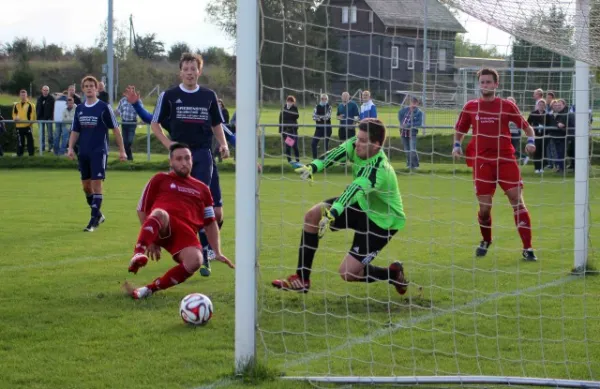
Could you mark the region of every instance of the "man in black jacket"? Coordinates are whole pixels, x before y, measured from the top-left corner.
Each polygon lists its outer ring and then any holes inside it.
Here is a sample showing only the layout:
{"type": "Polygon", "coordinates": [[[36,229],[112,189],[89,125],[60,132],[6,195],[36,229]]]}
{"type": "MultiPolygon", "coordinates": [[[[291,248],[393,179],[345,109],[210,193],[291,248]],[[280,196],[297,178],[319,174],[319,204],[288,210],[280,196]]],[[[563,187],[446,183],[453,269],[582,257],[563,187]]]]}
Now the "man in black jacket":
{"type": "MultiPolygon", "coordinates": [[[[54,97],[50,95],[48,86],[44,85],[41,89],[42,95],[38,98],[36,106],[36,115],[38,120],[48,120],[52,122],[54,113],[54,97]]],[[[52,150],[54,144],[53,129],[53,123],[40,123],[41,139],[41,147],[42,151],[45,151],[46,134],[47,134],[48,144],[48,151],[52,150]]]]}
{"type": "Polygon", "coordinates": [[[311,144],[313,159],[318,159],[318,146],[320,139],[324,139],[325,145],[325,149],[323,154],[327,152],[330,138],[332,134],[331,117],[332,109],[328,102],[328,97],[325,93],[320,96],[320,103],[316,105],[313,114],[313,119],[316,123],[316,129],[311,144]]]}
{"type": "Polygon", "coordinates": [[[559,99],[553,104],[553,108],[555,115],[556,126],[558,129],[556,133],[557,135],[554,140],[557,152],[557,157],[558,159],[556,172],[560,173],[565,169],[565,161],[568,159],[570,163],[574,163],[574,146],[575,124],[575,114],[570,112],[565,100],[563,99],[559,99]]]}

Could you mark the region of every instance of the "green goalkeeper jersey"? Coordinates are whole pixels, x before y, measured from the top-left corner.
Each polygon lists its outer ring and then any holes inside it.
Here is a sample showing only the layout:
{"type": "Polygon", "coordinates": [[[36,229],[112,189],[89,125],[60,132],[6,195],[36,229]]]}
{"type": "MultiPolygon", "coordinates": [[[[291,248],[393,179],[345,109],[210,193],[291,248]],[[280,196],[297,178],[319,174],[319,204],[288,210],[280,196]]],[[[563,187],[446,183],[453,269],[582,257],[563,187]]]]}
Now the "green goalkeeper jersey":
{"type": "Polygon", "coordinates": [[[320,172],[333,164],[348,161],[352,162],[353,181],[336,200],[331,207],[340,215],[348,205],[357,203],[360,208],[367,213],[370,220],[383,229],[393,229],[398,230],[404,227],[406,218],[404,213],[402,200],[398,185],[396,174],[382,150],[372,157],[366,160],[359,158],[355,151],[355,137],[348,140],[319,159],[315,160],[311,163],[313,172],[320,172]]]}

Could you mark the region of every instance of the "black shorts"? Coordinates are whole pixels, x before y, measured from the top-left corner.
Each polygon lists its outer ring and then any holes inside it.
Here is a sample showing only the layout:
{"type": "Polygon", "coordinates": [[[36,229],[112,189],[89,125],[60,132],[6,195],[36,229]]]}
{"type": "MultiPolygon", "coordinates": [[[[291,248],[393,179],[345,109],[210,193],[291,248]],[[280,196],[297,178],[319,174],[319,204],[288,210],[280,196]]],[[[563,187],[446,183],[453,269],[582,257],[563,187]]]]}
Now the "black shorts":
{"type": "MultiPolygon", "coordinates": [[[[355,233],[349,254],[365,265],[369,264],[387,244],[397,232],[399,230],[383,229],[370,220],[365,212],[361,209],[357,203],[348,206],[335,220],[330,227],[333,232],[344,229],[353,229],[355,233]]],[[[332,198],[324,201],[325,203],[330,205],[334,203],[337,198],[332,198]]]]}

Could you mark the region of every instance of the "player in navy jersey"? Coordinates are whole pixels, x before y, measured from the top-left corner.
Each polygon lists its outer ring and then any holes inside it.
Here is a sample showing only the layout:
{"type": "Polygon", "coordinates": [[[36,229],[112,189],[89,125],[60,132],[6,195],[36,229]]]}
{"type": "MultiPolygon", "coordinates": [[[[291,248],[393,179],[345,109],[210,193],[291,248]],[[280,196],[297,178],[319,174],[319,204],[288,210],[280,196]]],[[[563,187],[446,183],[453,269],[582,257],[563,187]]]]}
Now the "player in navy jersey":
{"type": "MultiPolygon", "coordinates": [[[[184,53],[179,62],[181,85],[170,88],[160,94],[156,106],[151,125],[152,131],[167,150],[173,142],[180,142],[189,145],[193,159],[192,176],[209,186],[214,202],[215,217],[220,229],[223,223],[222,200],[218,172],[212,154],[211,148],[214,134],[219,144],[219,151],[224,159],[229,157],[229,151],[222,125],[224,121],[215,92],[207,88],[198,85],[198,79],[201,73],[203,64],[202,56],[184,53]],[[161,124],[168,122],[170,139],[162,132],[161,124]]],[[[199,234],[205,257],[210,258],[211,249],[203,229],[199,234]]],[[[210,275],[210,268],[209,261],[205,261],[199,272],[204,276],[210,275]]]]}
{"type": "MultiPolygon", "coordinates": [[[[134,109],[143,122],[147,124],[151,124],[153,116],[153,114],[146,110],[142,104],[141,105],[140,93],[136,90],[134,85],[128,85],[123,95],[127,100],[128,103],[131,104],[134,109]]],[[[226,139],[231,145],[235,147],[236,143],[236,136],[226,125],[222,124],[223,129],[226,139]]],[[[165,130],[170,134],[170,120],[166,120],[160,123],[161,127],[165,130]]]]}
{"type": "Polygon", "coordinates": [[[97,96],[98,80],[91,76],[86,76],[80,84],[87,100],[83,104],[77,105],[74,117],[67,155],[70,159],[75,159],[74,147],[78,142],[78,161],[82,184],[86,197],[87,202],[91,209],[91,218],[84,231],[92,232],[106,219],[101,212],[101,207],[103,199],[102,182],[105,178],[105,174],[108,151],[108,130],[112,128],[119,150],[119,159],[124,162],[127,158],[124,148],[123,139],[111,106],[99,100],[97,96]]]}

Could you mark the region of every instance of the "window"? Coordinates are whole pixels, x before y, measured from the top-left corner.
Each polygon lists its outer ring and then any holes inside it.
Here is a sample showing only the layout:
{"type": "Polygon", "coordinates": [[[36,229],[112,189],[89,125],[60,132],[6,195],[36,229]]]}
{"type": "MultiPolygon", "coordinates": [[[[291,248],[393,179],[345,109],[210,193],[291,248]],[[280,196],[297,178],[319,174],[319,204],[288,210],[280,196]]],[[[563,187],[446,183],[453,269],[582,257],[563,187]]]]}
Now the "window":
{"type": "Polygon", "coordinates": [[[355,6],[351,6],[350,9],[350,23],[352,24],[357,22],[357,7],[355,6]]]}
{"type": "Polygon", "coordinates": [[[373,11],[369,11],[369,23],[373,23],[374,19],[373,11]]]}
{"type": "Polygon", "coordinates": [[[446,49],[444,48],[442,48],[438,50],[438,62],[439,70],[441,71],[445,71],[446,69],[446,49]]]}
{"type": "Polygon", "coordinates": [[[348,22],[349,10],[349,6],[348,8],[347,6],[342,8],[342,22],[343,24],[347,24],[348,22]]]}
{"type": "Polygon", "coordinates": [[[407,69],[409,70],[413,70],[415,67],[415,48],[413,47],[408,47],[407,50],[407,69]]]}
{"type": "Polygon", "coordinates": [[[399,50],[398,46],[392,46],[391,49],[391,68],[393,69],[397,69],[399,66],[399,50]]]}

